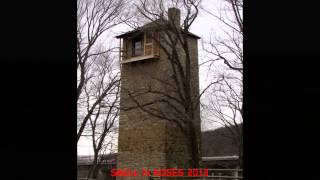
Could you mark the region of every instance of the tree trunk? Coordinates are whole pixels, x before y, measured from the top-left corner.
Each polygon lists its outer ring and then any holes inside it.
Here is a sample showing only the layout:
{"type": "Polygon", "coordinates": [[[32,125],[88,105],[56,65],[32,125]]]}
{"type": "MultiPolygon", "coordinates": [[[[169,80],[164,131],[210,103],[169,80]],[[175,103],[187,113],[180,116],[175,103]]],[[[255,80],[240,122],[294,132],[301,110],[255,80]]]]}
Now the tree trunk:
{"type": "Polygon", "coordinates": [[[97,178],[98,170],[98,154],[97,156],[95,152],[94,159],[92,165],[88,174],[88,178],[97,178]]]}
{"type": "Polygon", "coordinates": [[[192,122],[190,122],[189,124],[189,128],[190,144],[190,149],[192,158],[191,165],[192,163],[192,168],[198,168],[200,163],[199,162],[199,150],[197,138],[198,137],[192,122]]]}

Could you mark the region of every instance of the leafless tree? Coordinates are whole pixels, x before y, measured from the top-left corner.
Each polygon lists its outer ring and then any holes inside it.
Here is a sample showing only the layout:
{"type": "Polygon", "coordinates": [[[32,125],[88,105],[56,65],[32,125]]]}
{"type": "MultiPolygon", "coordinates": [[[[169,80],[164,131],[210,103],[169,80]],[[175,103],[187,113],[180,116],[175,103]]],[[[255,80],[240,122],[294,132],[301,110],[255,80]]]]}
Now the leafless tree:
{"type": "MultiPolygon", "coordinates": [[[[103,47],[101,41],[106,32],[123,21],[125,17],[121,13],[125,4],[125,0],[78,0],[77,3],[77,69],[78,76],[77,89],[77,101],[79,105],[86,101],[86,96],[84,92],[85,86],[89,84],[90,81],[99,81],[93,72],[97,66],[94,66],[96,60],[111,53],[115,49],[110,42],[109,47],[103,47]]],[[[92,114],[99,106],[104,99],[118,82],[119,80],[117,75],[109,78],[108,84],[104,79],[100,79],[100,81],[103,85],[99,96],[94,99],[85,114],[81,113],[80,118],[78,115],[78,123],[77,142],[78,142],[92,114]]]]}
{"type": "Polygon", "coordinates": [[[224,37],[221,36],[212,38],[203,43],[204,50],[209,54],[209,60],[204,63],[209,64],[210,69],[218,68],[221,69],[220,73],[224,76],[224,80],[214,85],[208,92],[209,92],[207,96],[208,101],[204,103],[206,114],[205,116],[215,122],[225,127],[229,130],[230,137],[237,146],[239,153],[240,160],[239,163],[242,168],[242,155],[243,143],[242,139],[243,135],[242,131],[243,113],[243,36],[243,21],[242,17],[243,0],[225,0],[225,6],[221,8],[219,14],[216,14],[205,8],[202,9],[213,18],[217,20],[224,25],[223,27],[224,37]]]}
{"type": "MultiPolygon", "coordinates": [[[[108,137],[109,135],[117,130],[117,120],[119,112],[119,80],[109,88],[109,89],[107,94],[97,106],[89,118],[90,125],[87,129],[83,134],[91,138],[94,155],[92,164],[91,169],[89,172],[88,177],[92,178],[96,178],[101,164],[99,157],[103,154],[102,152],[106,146],[113,142],[108,137]]],[[[94,69],[93,73],[95,78],[92,78],[92,80],[88,81],[84,89],[86,100],[85,106],[88,112],[92,106],[90,102],[96,102],[97,99],[101,97],[101,95],[104,91],[103,85],[110,86],[110,82],[113,82],[115,78],[118,78],[118,73],[112,75],[113,66],[110,62],[109,57],[101,57],[101,60],[96,60],[95,65],[98,69],[94,69]],[[98,80],[93,82],[93,79],[98,80]]]]}
{"type": "Polygon", "coordinates": [[[97,176],[98,167],[100,162],[99,157],[105,148],[110,143],[109,136],[116,129],[119,107],[119,89],[120,79],[117,53],[115,53],[117,44],[111,42],[111,40],[107,41],[107,34],[117,25],[125,21],[128,17],[124,10],[126,1],[124,0],[77,0],[77,73],[78,77],[77,86],[77,126],[78,130],[77,135],[77,144],[81,137],[91,138],[94,154],[93,165],[88,176],[93,177],[97,176]]]}
{"type": "MultiPolygon", "coordinates": [[[[149,115],[174,123],[186,136],[190,141],[189,152],[190,150],[192,158],[191,167],[199,167],[201,151],[200,135],[201,135],[199,122],[197,120],[201,118],[198,117],[200,97],[203,93],[199,93],[192,85],[194,72],[198,73],[198,66],[197,62],[193,62],[190,53],[190,27],[198,16],[200,0],[186,0],[182,1],[174,0],[167,1],[143,0],[139,0],[136,4],[137,12],[137,16],[142,15],[138,18],[144,19],[154,24],[160,32],[160,37],[153,34],[153,39],[160,47],[166,56],[171,68],[167,72],[171,74],[171,79],[162,79],[158,77],[150,77],[155,81],[167,87],[166,89],[158,89],[151,86],[134,91],[127,90],[128,95],[133,101],[135,106],[127,107],[123,110],[130,110],[133,108],[138,108],[149,115]],[[182,12],[183,16],[182,21],[182,26],[179,22],[169,21],[165,20],[164,16],[169,13],[165,10],[169,7],[178,7],[182,12]],[[141,96],[145,96],[149,94],[156,95],[156,99],[149,102],[143,102],[141,96]],[[168,112],[167,107],[171,107],[172,111],[168,112]]],[[[141,25],[138,20],[134,22],[130,21],[128,23],[131,27],[136,28],[141,25]]],[[[209,86],[222,81],[222,78],[216,78],[209,86]]]]}

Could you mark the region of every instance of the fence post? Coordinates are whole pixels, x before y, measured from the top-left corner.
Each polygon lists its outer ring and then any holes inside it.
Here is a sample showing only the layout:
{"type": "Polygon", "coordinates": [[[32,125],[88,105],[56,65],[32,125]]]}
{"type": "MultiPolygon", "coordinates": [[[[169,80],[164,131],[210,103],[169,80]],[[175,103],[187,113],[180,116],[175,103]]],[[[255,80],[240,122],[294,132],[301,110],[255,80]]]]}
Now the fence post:
{"type": "MultiPolygon", "coordinates": [[[[238,169],[236,169],[233,174],[234,174],[234,177],[238,177],[239,176],[238,169]]],[[[240,180],[237,178],[235,178],[235,180],[240,180]]]]}
{"type": "MultiPolygon", "coordinates": [[[[218,176],[223,176],[222,175],[221,171],[220,173],[219,171],[218,176]]],[[[221,179],[223,178],[219,177],[218,180],[223,180],[221,179]]]]}

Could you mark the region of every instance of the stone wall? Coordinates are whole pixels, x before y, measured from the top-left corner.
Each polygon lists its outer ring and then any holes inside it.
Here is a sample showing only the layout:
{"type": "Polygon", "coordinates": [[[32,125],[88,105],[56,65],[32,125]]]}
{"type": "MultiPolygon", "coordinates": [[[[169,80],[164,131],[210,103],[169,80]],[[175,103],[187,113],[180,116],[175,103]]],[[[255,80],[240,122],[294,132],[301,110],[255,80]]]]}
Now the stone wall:
{"type": "MultiPolygon", "coordinates": [[[[128,95],[129,91],[135,97],[140,104],[147,104],[159,100],[160,94],[148,93],[144,90],[150,89],[165,92],[170,92],[170,86],[164,82],[173,83],[172,76],[171,66],[165,53],[161,50],[159,59],[151,59],[123,64],[121,68],[121,93],[120,106],[121,106],[119,126],[118,158],[117,168],[131,167],[140,170],[143,168],[163,168],[173,167],[186,168],[190,164],[191,156],[189,149],[190,145],[189,139],[179,128],[175,123],[167,120],[160,119],[145,112],[138,108],[133,108],[137,106],[128,95]]],[[[192,92],[195,98],[199,93],[198,57],[197,39],[191,37],[189,40],[190,53],[192,61],[191,64],[192,69],[191,72],[192,81],[191,85],[193,89],[192,92]]],[[[162,102],[156,105],[148,105],[147,108],[154,108],[161,111],[169,116],[174,116],[174,112],[172,108],[162,102]]],[[[195,109],[195,123],[200,137],[200,117],[199,108],[195,109]]],[[[147,179],[143,177],[132,177],[128,178],[120,177],[116,179],[147,179]]],[[[183,52],[181,46],[177,46],[180,50],[179,56],[183,58],[183,52]]],[[[172,92],[171,96],[178,96],[172,92]]]]}

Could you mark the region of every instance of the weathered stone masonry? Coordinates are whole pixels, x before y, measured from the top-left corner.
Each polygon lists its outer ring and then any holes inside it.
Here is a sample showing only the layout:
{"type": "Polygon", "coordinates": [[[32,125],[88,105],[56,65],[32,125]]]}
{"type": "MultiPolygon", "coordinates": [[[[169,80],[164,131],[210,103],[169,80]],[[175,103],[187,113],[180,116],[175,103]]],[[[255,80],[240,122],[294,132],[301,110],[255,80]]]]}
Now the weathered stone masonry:
{"type": "MultiPolygon", "coordinates": [[[[188,147],[190,144],[189,140],[179,129],[175,124],[166,120],[159,119],[142,111],[138,108],[133,108],[129,110],[123,110],[126,108],[137,106],[128,95],[128,92],[136,93],[140,92],[143,94],[137,97],[139,102],[147,103],[155,101],[159,98],[158,94],[143,93],[144,90],[149,88],[153,90],[164,91],[169,92],[171,87],[159,81],[168,82],[172,82],[171,76],[172,74],[170,63],[162,49],[158,47],[156,43],[153,39],[152,54],[148,54],[149,58],[143,59],[146,55],[146,50],[148,47],[144,46],[144,55],[137,57],[132,57],[133,46],[139,46],[139,44],[133,44],[132,41],[137,34],[144,34],[145,32],[134,31],[116,37],[122,38],[123,54],[121,72],[121,94],[120,105],[121,107],[120,116],[118,150],[117,168],[129,167],[137,169],[147,168],[174,167],[186,167],[190,161],[191,157],[188,147]]],[[[197,43],[198,37],[192,34],[188,37],[189,43],[189,47],[191,58],[191,78],[192,93],[196,98],[199,94],[198,56],[198,50],[197,43]]],[[[161,110],[170,114],[173,108],[163,105],[151,105],[152,108],[161,108],[161,110]]],[[[196,119],[197,131],[200,135],[200,112],[198,107],[195,111],[196,119]]],[[[116,179],[147,179],[144,177],[134,177],[126,178],[122,177],[116,179]]],[[[185,56],[181,47],[178,45],[181,57],[185,56]]],[[[179,10],[173,8],[172,10],[180,16],[179,10]]],[[[160,37],[164,35],[159,31],[160,37]]],[[[145,35],[143,41],[146,42],[145,35]]],[[[151,27],[148,31],[152,31],[151,27]]]]}

